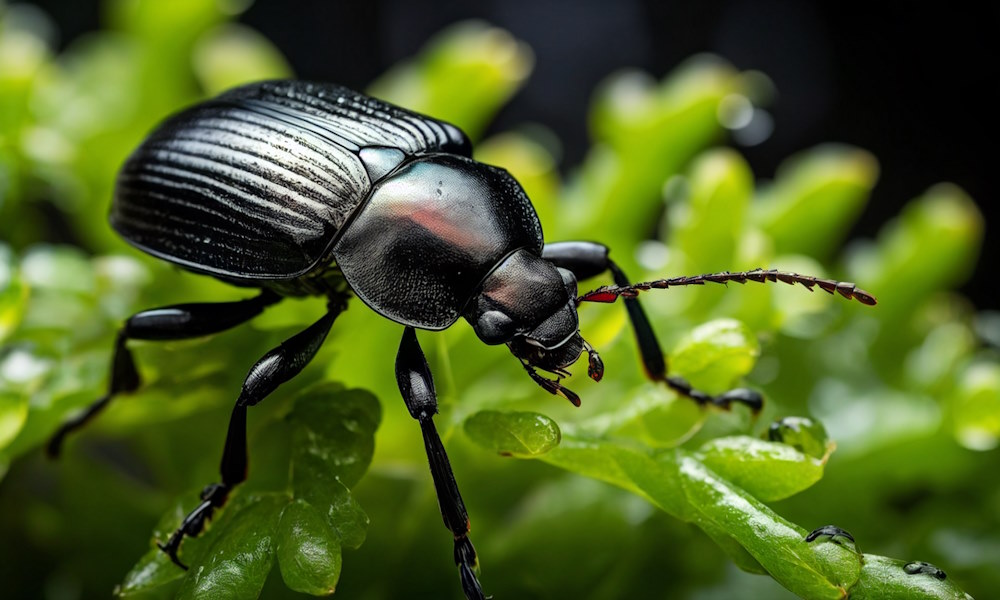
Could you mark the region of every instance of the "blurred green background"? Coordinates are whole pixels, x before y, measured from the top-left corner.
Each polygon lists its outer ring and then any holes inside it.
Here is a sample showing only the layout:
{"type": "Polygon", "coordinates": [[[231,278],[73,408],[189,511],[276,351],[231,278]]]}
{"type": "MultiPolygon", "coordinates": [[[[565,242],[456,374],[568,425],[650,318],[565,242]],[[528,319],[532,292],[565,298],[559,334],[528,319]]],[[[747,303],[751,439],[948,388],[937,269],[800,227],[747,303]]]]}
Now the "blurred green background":
{"type": "MultiPolygon", "coordinates": [[[[370,83],[369,94],[454,122],[477,142],[477,159],[510,169],[534,200],[548,240],[597,239],[613,247],[615,258],[634,279],[766,266],[855,281],[880,298],[875,308],[783,286],[709,287],[643,294],[674,372],[713,393],[746,383],[768,396],[762,415],[701,409],[644,380],[621,306],[582,307],[582,333],[602,352],[608,375],[599,385],[579,375],[568,383],[584,398],[580,410],[539,390],[504,349],[483,346],[464,322],[441,334],[420,334],[444,404],[438,422],[470,511],[484,589],[500,598],[838,598],[989,598],[1000,586],[1000,487],[995,476],[1000,438],[1000,363],[995,349],[1000,321],[952,291],[969,276],[978,258],[984,224],[976,205],[958,186],[940,183],[913,200],[871,240],[846,240],[879,177],[878,159],[861,148],[825,144],[788,158],[771,181],[759,180],[726,139],[745,130],[776,93],[765,73],[738,70],[719,57],[695,56],[661,80],[637,71],[612,73],[593,93],[587,120],[593,142],[579,166],[564,176],[557,170],[558,142],[542,123],[484,136],[489,123],[533,72],[532,50],[504,30],[466,21],[433,36],[421,52],[370,83]],[[804,533],[830,523],[854,533],[862,560],[849,545],[802,542],[804,533]],[[929,561],[948,572],[946,581],[902,570],[907,560],[929,561]],[[767,441],[770,424],[788,416],[812,421],[788,421],[775,441],[767,441]]],[[[322,352],[305,372],[251,412],[251,478],[205,536],[184,544],[189,575],[174,568],[152,547],[194,504],[201,486],[214,480],[229,411],[246,371],[258,357],[323,312],[320,299],[283,302],[247,326],[207,339],[165,344],[133,344],[147,385],[120,400],[71,443],[58,463],[45,460],[39,448],[66,415],[103,394],[113,337],[122,319],[141,309],[171,303],[238,299],[247,293],[160,263],[124,245],[107,227],[106,214],[116,169],[153,125],[174,110],[242,82],[295,75],[279,48],[235,19],[245,2],[107,0],[103,28],[55,50],[47,16],[28,4],[0,5],[0,552],[2,597],[67,599],[101,597],[284,597],[331,591],[344,598],[461,597],[447,532],[441,525],[418,431],[398,397],[391,366],[401,328],[355,303],[337,322],[322,352]]]]}

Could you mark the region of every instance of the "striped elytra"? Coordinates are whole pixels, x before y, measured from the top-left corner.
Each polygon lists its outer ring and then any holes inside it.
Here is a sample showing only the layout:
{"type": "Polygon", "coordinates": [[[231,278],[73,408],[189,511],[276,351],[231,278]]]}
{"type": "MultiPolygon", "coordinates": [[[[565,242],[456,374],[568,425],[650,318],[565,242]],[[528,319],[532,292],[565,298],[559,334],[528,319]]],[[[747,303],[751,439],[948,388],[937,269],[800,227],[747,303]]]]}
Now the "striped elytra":
{"type": "Polygon", "coordinates": [[[408,111],[337,85],[292,81],[251,83],[175,115],[157,127],[127,161],[119,174],[110,216],[111,224],[128,242],[153,255],[192,270],[237,282],[295,279],[325,262],[343,227],[385,172],[367,168],[359,153],[366,148],[391,148],[407,157],[434,151],[470,156],[472,147],[462,131],[450,124],[408,111]]]}

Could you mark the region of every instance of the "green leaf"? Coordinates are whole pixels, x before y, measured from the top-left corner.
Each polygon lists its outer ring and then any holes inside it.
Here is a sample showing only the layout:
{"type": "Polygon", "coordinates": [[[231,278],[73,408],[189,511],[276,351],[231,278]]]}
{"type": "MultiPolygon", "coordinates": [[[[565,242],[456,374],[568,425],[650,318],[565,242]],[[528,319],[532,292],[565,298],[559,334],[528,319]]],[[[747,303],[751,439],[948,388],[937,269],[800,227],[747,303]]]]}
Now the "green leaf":
{"type": "Polygon", "coordinates": [[[699,515],[695,522],[705,519],[737,540],[779,583],[803,598],[841,600],[857,579],[860,569],[860,560],[851,550],[833,543],[805,543],[804,538],[805,532],[780,517],[746,492],[731,485],[693,457],[683,457],[680,462],[681,481],[688,499],[699,515]]]}
{"type": "Polygon", "coordinates": [[[0,449],[5,448],[19,433],[27,420],[29,400],[26,395],[0,389],[0,449]]]}
{"type": "Polygon", "coordinates": [[[954,420],[953,425],[955,437],[964,447],[974,450],[984,451],[993,449],[1000,445],[1000,365],[993,363],[979,363],[971,366],[963,372],[952,400],[954,407],[954,420]]]}
{"type": "Polygon", "coordinates": [[[922,572],[908,573],[906,567],[909,563],[880,556],[865,554],[864,563],[858,583],[851,591],[850,600],[972,600],[971,596],[962,591],[952,579],[940,579],[930,574],[922,572]]]}
{"type": "Polygon", "coordinates": [[[340,575],[342,562],[340,541],[336,533],[332,531],[322,515],[304,500],[295,500],[284,508],[281,514],[277,538],[277,556],[282,577],[288,587],[292,590],[319,596],[333,593],[340,575]]]}
{"type": "Polygon", "coordinates": [[[359,481],[368,468],[374,451],[374,433],[381,419],[381,406],[372,394],[363,390],[343,390],[339,384],[325,384],[312,389],[299,398],[291,418],[296,427],[293,437],[292,456],[292,496],[306,501],[326,517],[328,525],[337,533],[342,544],[354,548],[360,547],[366,536],[368,518],[348,489],[359,481]]]}
{"type": "Polygon", "coordinates": [[[690,511],[679,483],[677,464],[672,450],[655,457],[641,450],[625,447],[609,442],[567,435],[556,448],[540,457],[545,462],[576,473],[613,484],[638,494],[672,515],[682,518],[690,511]]]}
{"type": "Polygon", "coordinates": [[[465,131],[471,138],[476,139],[496,112],[523,83],[533,68],[534,58],[530,48],[506,31],[477,21],[466,21],[452,26],[436,35],[421,52],[419,56],[390,70],[371,85],[369,91],[372,95],[417,111],[450,121],[465,131]]]}
{"type": "Polygon", "coordinates": [[[473,441],[482,447],[505,456],[531,457],[546,453],[559,444],[561,437],[561,432],[555,421],[539,413],[525,412],[485,410],[470,416],[464,423],[465,432],[473,441]]]}
{"type": "Polygon", "coordinates": [[[312,455],[299,455],[292,464],[293,478],[293,497],[307,502],[325,516],[327,523],[337,534],[342,544],[352,548],[359,548],[365,541],[369,519],[350,491],[335,474],[331,464],[312,455]]]}
{"type": "Polygon", "coordinates": [[[864,282],[865,288],[879,297],[879,310],[873,315],[882,319],[899,319],[932,292],[959,284],[970,274],[981,245],[984,225],[982,214],[969,196],[955,185],[941,184],[931,188],[922,196],[908,203],[899,216],[885,225],[879,233],[877,247],[864,249],[853,254],[848,264],[850,275],[855,281],[864,282]]]}
{"type": "Polygon", "coordinates": [[[672,207],[670,222],[674,230],[665,237],[673,241],[672,246],[682,252],[685,271],[691,273],[710,273],[734,268],[734,257],[743,228],[746,209],[753,191],[753,175],[746,161],[734,150],[720,149],[707,152],[698,157],[690,169],[689,183],[690,193],[688,201],[672,207]]]}
{"type": "Polygon", "coordinates": [[[207,94],[213,96],[236,86],[255,81],[286,78],[292,75],[291,68],[281,53],[266,37],[252,29],[238,24],[225,24],[208,31],[198,42],[194,49],[193,68],[207,94]]]}
{"type": "Polygon", "coordinates": [[[185,572],[171,562],[165,553],[158,548],[153,548],[146,553],[126,575],[120,585],[116,586],[114,592],[116,597],[130,600],[160,598],[173,598],[184,576],[185,572]]]}
{"type": "Polygon", "coordinates": [[[701,446],[696,457],[708,467],[732,483],[739,486],[760,500],[768,502],[784,499],[805,490],[821,479],[825,459],[813,458],[786,444],[765,441],[745,436],[735,436],[714,439],[701,446]]]}
{"type": "Polygon", "coordinates": [[[281,511],[287,500],[283,494],[262,494],[245,497],[240,505],[232,506],[214,527],[218,531],[211,545],[197,561],[193,561],[177,595],[178,599],[256,599],[259,595],[271,566],[276,544],[276,529],[281,511]]]}
{"type": "MultiPolygon", "coordinates": [[[[328,384],[311,388],[298,398],[291,419],[296,428],[293,437],[293,464],[302,461],[312,467],[318,463],[308,462],[310,458],[318,458],[323,462],[326,472],[348,487],[354,486],[368,469],[374,450],[374,433],[381,419],[381,408],[376,398],[369,392],[359,389],[345,390],[338,384],[328,384]]],[[[307,470],[296,475],[293,471],[293,489],[305,484],[311,478],[322,477],[321,473],[307,470]]]]}
{"type": "Polygon", "coordinates": [[[648,385],[633,393],[631,399],[618,411],[590,420],[583,425],[588,432],[595,431],[598,435],[611,434],[638,440],[652,448],[664,448],[675,447],[696,433],[704,422],[707,413],[695,403],[686,398],[681,397],[661,385],[648,385]]]}
{"type": "Polygon", "coordinates": [[[671,357],[672,370],[686,379],[696,388],[712,393],[718,393],[732,388],[736,382],[751,371],[760,353],[760,347],[755,335],[746,325],[733,319],[718,319],[699,326],[691,331],[676,345],[671,357]]]}
{"type": "Polygon", "coordinates": [[[775,183],[763,192],[753,206],[754,220],[772,239],[778,254],[794,253],[823,259],[829,255],[864,208],[878,176],[878,163],[868,152],[847,146],[835,145],[824,145],[790,158],[778,171],[775,183]]]}
{"type": "Polygon", "coordinates": [[[9,248],[0,243],[0,343],[7,339],[19,325],[25,312],[29,294],[28,287],[22,280],[9,248]]]}

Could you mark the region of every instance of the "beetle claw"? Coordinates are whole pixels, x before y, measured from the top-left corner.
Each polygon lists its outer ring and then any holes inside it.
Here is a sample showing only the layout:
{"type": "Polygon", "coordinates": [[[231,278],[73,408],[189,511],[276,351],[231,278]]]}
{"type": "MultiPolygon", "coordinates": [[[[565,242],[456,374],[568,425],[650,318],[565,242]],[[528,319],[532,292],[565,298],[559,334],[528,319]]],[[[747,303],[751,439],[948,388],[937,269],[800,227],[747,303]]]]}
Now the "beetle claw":
{"type": "Polygon", "coordinates": [[[177,554],[179,547],[182,535],[179,531],[172,534],[166,545],[157,541],[157,547],[167,555],[173,563],[185,571],[189,570],[189,567],[180,560],[177,554]]]}

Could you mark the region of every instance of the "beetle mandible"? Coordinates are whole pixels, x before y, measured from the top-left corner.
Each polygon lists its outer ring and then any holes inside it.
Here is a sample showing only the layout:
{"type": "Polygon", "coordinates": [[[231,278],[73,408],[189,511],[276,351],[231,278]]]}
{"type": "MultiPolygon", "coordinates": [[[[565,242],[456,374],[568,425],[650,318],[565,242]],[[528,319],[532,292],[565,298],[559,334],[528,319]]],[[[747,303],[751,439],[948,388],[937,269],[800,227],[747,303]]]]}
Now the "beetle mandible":
{"type": "Polygon", "coordinates": [[[737,389],[714,397],[695,389],[681,378],[671,377],[649,321],[636,298],[640,290],[736,281],[798,283],[875,305],[874,297],[851,284],[774,270],[717,273],[632,284],[601,243],[578,241],[545,244],[536,212],[518,182],[505,170],[471,160],[472,144],[459,128],[332,84],[274,80],[242,86],[176,114],[157,127],[126,161],[118,176],[110,216],[111,225],[128,243],[158,258],[237,286],[260,289],[258,296],[234,302],[175,305],[143,311],[126,320],[115,341],[107,394],[64,423],[49,442],[49,454],[57,455],[65,436],[95,416],[117,394],[138,389],[141,380],[127,344],[128,340],[174,340],[213,334],[244,323],[287,296],[321,295],[328,300],[325,316],[266,354],[250,370],[231,414],[218,481],[203,489],[201,501],[160,548],[182,567],[178,554],[184,536],[195,536],[247,474],[246,411],[301,371],[317,351],[350,296],[355,295],[377,313],[404,326],[395,364],[397,383],[410,414],[419,422],[442,516],[455,541],[454,557],[467,599],[485,598],[476,574],[477,555],[468,537],[469,518],[432,416],[438,411],[434,383],[414,329],[443,330],[464,316],[484,344],[505,344],[540,387],[579,406],[580,397],[562,384],[569,366],[587,352],[589,377],[599,382],[605,369],[599,355],[580,335],[577,308],[581,302],[612,302],[622,296],[647,375],[699,403],[728,407],[735,401],[759,410],[763,398],[753,390],[737,389]],[[615,283],[578,296],[576,282],[608,272],[615,283]]]}

